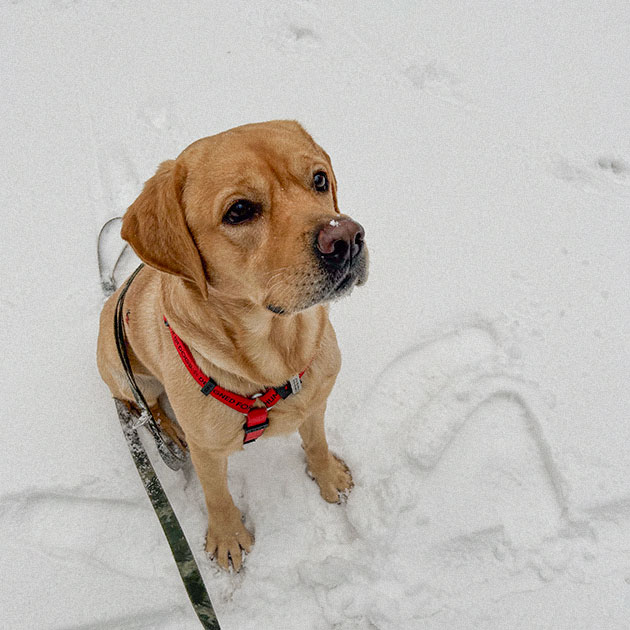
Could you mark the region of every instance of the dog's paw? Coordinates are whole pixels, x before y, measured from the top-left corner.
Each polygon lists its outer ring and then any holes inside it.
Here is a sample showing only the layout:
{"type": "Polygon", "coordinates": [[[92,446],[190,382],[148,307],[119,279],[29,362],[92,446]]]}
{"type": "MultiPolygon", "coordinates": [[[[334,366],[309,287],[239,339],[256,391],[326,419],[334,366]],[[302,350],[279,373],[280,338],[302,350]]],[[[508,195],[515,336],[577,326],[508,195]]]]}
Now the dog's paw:
{"type": "Polygon", "coordinates": [[[331,454],[325,467],[320,470],[316,470],[309,468],[308,472],[318,484],[322,498],[328,502],[333,503],[340,503],[342,498],[346,497],[354,485],[350,471],[344,461],[336,456],[331,454]]]}
{"type": "Polygon", "coordinates": [[[219,524],[217,523],[211,524],[208,529],[206,540],[206,552],[224,569],[228,570],[231,563],[235,571],[239,571],[242,564],[242,551],[249,552],[254,544],[254,540],[252,536],[239,519],[237,520],[219,524]]]}

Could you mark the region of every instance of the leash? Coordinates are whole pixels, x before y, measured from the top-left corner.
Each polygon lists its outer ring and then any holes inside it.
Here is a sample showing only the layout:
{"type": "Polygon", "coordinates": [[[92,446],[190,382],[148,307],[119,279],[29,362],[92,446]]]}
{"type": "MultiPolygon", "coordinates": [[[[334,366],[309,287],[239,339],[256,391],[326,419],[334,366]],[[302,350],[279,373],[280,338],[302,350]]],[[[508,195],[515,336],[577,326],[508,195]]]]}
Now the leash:
{"type": "Polygon", "coordinates": [[[150,461],[134,425],[133,411],[121,399],[114,399],[122,427],[130,452],[148,496],[155,511],[168,542],[182,580],[196,614],[204,629],[209,630],[220,630],[220,626],[195,559],[171,505],[150,461]]]}
{"type": "MultiPolygon", "coordinates": [[[[175,514],[137,432],[139,426],[145,425],[153,435],[160,454],[169,467],[180,469],[187,455],[176,444],[163,436],[134,377],[127,352],[123,318],[124,298],[131,284],[145,264],[141,264],[128,279],[117,301],[114,320],[114,331],[118,353],[139,411],[134,410],[128,402],[114,398],[115,404],[125,439],[141,480],[161,525],[194,610],[204,630],[221,630],[218,620],[193,554],[175,514]]],[[[119,255],[109,276],[105,275],[102,261],[101,240],[105,227],[119,218],[107,222],[99,233],[97,250],[99,273],[103,290],[106,296],[111,295],[116,289],[114,275],[117,266],[125,250],[126,245],[119,255]]]]}

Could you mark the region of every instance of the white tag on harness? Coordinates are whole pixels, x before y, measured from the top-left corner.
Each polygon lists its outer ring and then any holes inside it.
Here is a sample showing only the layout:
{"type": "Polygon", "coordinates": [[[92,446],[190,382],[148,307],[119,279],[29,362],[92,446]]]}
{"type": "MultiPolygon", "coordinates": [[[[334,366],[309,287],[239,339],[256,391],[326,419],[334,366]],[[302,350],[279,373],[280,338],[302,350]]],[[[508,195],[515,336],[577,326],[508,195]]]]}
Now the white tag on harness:
{"type": "Polygon", "coordinates": [[[300,378],[299,375],[294,375],[289,381],[291,388],[293,394],[297,394],[302,388],[302,383],[300,378]]]}

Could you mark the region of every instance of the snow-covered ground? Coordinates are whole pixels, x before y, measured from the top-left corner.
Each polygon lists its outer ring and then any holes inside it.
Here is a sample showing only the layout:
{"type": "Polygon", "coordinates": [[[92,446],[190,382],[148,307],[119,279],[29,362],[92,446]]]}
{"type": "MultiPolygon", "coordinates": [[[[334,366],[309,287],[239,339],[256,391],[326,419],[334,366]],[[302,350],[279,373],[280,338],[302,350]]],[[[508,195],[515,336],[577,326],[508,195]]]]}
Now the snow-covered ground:
{"type": "Polygon", "coordinates": [[[330,442],[352,468],[356,485],[345,506],[326,505],[307,475],[298,436],[261,442],[230,460],[230,488],[257,540],[241,574],[223,574],[203,553],[206,520],[201,491],[192,469],[176,474],[155,463],[195,551],[224,630],[459,630],[618,630],[630,628],[630,7],[626,1],[484,2],[245,1],[213,2],[14,1],[0,6],[2,284],[2,456],[0,460],[0,627],[10,629],[197,629],[198,625],[165,542],[129,456],[108,394],[95,369],[95,343],[101,298],[95,259],[95,238],[103,221],[124,211],[161,160],[175,156],[193,140],[248,121],[298,118],[333,157],[343,208],[365,226],[372,259],[370,282],[332,310],[345,362],[327,413],[330,442]]]}

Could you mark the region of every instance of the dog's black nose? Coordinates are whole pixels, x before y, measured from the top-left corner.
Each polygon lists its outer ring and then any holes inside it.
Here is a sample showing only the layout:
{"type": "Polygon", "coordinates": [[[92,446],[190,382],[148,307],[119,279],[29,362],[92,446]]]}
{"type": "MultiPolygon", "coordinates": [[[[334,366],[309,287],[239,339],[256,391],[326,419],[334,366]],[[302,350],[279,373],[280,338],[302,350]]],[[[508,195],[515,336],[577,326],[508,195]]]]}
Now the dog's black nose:
{"type": "Polygon", "coordinates": [[[364,229],[360,224],[348,218],[332,219],[320,228],[316,240],[316,249],[321,259],[328,265],[332,267],[341,267],[354,258],[358,257],[363,247],[364,239],[364,229]]]}

